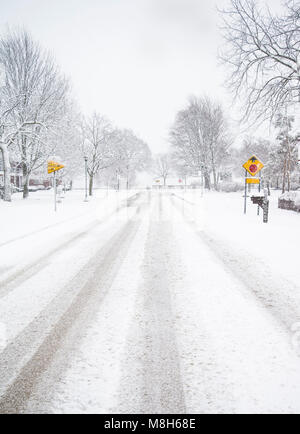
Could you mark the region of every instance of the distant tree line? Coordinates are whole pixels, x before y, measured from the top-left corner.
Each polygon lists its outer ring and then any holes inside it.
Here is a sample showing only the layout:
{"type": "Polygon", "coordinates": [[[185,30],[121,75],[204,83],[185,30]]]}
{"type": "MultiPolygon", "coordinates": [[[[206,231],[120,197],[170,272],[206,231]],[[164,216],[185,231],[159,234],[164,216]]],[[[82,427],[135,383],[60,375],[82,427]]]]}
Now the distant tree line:
{"type": "Polygon", "coordinates": [[[143,170],[150,158],[149,147],[131,131],[117,129],[101,115],[95,114],[89,118],[84,118],[73,99],[70,82],[60,70],[50,53],[41,47],[26,30],[7,31],[0,39],[0,153],[4,174],[3,197],[5,201],[11,201],[11,162],[16,161],[21,165],[23,185],[23,197],[27,198],[29,194],[29,182],[33,172],[40,171],[46,173],[46,163],[50,156],[59,154],[66,166],[64,174],[72,180],[79,167],[83,167],[83,156],[87,156],[90,191],[92,195],[95,177],[106,170],[125,177],[128,187],[138,170],[143,170]]]}
{"type": "Polygon", "coordinates": [[[82,119],[80,127],[81,146],[82,156],[87,158],[87,167],[89,178],[89,194],[92,195],[95,177],[101,176],[108,186],[115,186],[118,190],[120,187],[120,178],[126,179],[126,187],[130,188],[135,179],[136,173],[145,170],[149,167],[151,160],[151,153],[147,144],[130,130],[114,128],[108,119],[95,112],[91,117],[82,119]]]}
{"type": "Polygon", "coordinates": [[[247,161],[250,156],[254,154],[264,163],[263,177],[268,186],[278,189],[281,189],[283,193],[287,191],[299,189],[300,185],[300,172],[298,162],[298,153],[297,149],[298,135],[294,133],[292,129],[294,118],[293,116],[284,116],[280,114],[276,117],[275,126],[277,134],[274,140],[267,140],[262,138],[246,137],[243,142],[241,148],[232,150],[232,168],[237,176],[242,175],[241,167],[243,163],[247,161]]]}

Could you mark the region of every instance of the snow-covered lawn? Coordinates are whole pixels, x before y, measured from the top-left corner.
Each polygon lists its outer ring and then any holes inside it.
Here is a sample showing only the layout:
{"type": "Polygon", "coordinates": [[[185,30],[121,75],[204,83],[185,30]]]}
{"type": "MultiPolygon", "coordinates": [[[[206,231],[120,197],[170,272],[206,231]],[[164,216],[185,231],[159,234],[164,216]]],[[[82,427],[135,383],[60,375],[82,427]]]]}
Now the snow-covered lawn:
{"type": "Polygon", "coordinates": [[[288,327],[292,327],[300,318],[300,271],[298,254],[300,238],[300,214],[293,211],[278,209],[278,199],[280,192],[272,190],[270,200],[269,221],[266,225],[262,221],[262,209],[257,217],[257,207],[248,198],[247,215],[243,214],[243,193],[205,193],[203,197],[196,191],[188,191],[175,194],[185,200],[177,199],[181,204],[181,210],[192,222],[202,240],[206,243],[223,262],[230,269],[242,279],[247,287],[272,309],[276,311],[280,318],[288,327]]]}
{"type": "Polygon", "coordinates": [[[137,192],[133,190],[129,191],[123,190],[116,192],[116,190],[95,190],[94,195],[88,202],[84,202],[85,194],[83,190],[77,190],[66,192],[65,196],[57,206],[57,213],[54,212],[54,207],[53,190],[32,192],[27,200],[23,200],[21,193],[14,194],[12,202],[8,203],[0,200],[0,222],[1,226],[0,237],[0,246],[7,242],[35,232],[67,222],[73,222],[78,219],[87,221],[94,218],[100,218],[106,215],[115,208],[120,205],[121,201],[137,192]]]}
{"type": "MultiPolygon", "coordinates": [[[[289,285],[290,276],[284,263],[290,256],[286,254],[278,271],[272,271],[276,261],[270,263],[268,259],[272,246],[262,247],[259,251],[260,257],[254,249],[246,249],[253,239],[263,243],[277,233],[276,225],[259,229],[262,222],[250,210],[247,218],[238,225],[238,221],[245,216],[235,216],[234,212],[241,211],[241,198],[237,195],[212,194],[203,198],[206,211],[206,219],[201,229],[197,231],[198,241],[194,235],[194,225],[185,226],[179,219],[175,222],[175,239],[181,255],[181,273],[185,274],[184,287],[176,285],[174,298],[175,310],[179,313],[176,328],[180,351],[187,403],[191,412],[223,412],[245,413],[258,412],[299,412],[299,402],[300,360],[293,332],[290,328],[300,316],[300,286],[289,285]],[[217,215],[217,202],[223,205],[223,212],[217,215]],[[264,237],[264,232],[269,230],[268,238],[264,237]],[[277,280],[281,276],[281,287],[277,280]],[[221,229],[222,222],[226,222],[225,226],[221,229]]],[[[284,213],[282,219],[293,221],[294,217],[284,213]]],[[[272,206],[280,225],[280,216],[272,206]]]]}

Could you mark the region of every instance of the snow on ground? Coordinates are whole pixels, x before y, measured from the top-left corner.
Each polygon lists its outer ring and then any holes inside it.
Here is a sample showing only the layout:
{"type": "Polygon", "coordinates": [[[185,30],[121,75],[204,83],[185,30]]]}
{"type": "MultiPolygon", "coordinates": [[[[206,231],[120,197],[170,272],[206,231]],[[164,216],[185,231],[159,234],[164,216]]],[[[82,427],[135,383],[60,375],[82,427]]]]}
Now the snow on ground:
{"type": "MultiPolygon", "coordinates": [[[[55,389],[48,410],[57,413],[80,413],[85,412],[104,413],[111,412],[117,401],[121,373],[120,366],[120,361],[127,349],[125,347],[129,326],[135,313],[134,306],[140,278],[140,269],[142,265],[143,250],[148,228],[148,219],[146,218],[140,226],[128,250],[126,257],[121,265],[109,291],[105,297],[96,314],[95,322],[86,330],[82,344],[74,354],[68,370],[61,381],[55,389]]],[[[34,396],[27,406],[27,411],[43,412],[46,403],[41,398],[47,390],[56,377],[59,361],[50,368],[43,376],[41,384],[36,392],[38,399],[34,396]]],[[[66,357],[62,351],[61,358],[66,357]]]]}
{"type": "Polygon", "coordinates": [[[263,308],[253,293],[245,291],[244,284],[214,253],[208,246],[195,238],[193,229],[176,221],[174,231],[184,267],[185,283],[185,291],[178,287],[175,297],[176,309],[180,312],[177,328],[186,391],[187,406],[191,412],[232,412],[236,413],[267,412],[300,412],[300,360],[292,346],[291,334],[281,327],[269,311],[263,308]],[[194,252],[189,255],[182,252],[194,252]]]}
{"type": "Polygon", "coordinates": [[[230,269],[240,277],[249,291],[253,291],[262,302],[274,310],[287,327],[292,327],[300,318],[300,272],[298,254],[298,247],[300,236],[299,214],[293,211],[278,209],[278,199],[280,192],[272,190],[270,200],[269,221],[266,225],[262,221],[262,209],[258,217],[257,208],[248,198],[247,215],[243,215],[243,193],[207,193],[202,197],[196,190],[176,193],[178,199],[177,208],[180,207],[186,218],[193,222],[198,235],[230,269]]]}
{"type": "Polygon", "coordinates": [[[8,342],[16,336],[54,298],[74,275],[82,268],[95,253],[99,247],[99,242],[103,243],[111,238],[118,228],[116,224],[127,216],[128,211],[121,209],[127,199],[135,195],[136,191],[126,192],[110,192],[109,196],[100,191],[89,203],[84,203],[81,198],[82,192],[69,193],[56,214],[49,207],[49,195],[43,192],[27,201],[16,201],[16,210],[20,212],[19,216],[21,223],[19,227],[11,216],[14,203],[4,206],[1,212],[1,227],[6,230],[1,233],[0,244],[1,265],[0,282],[0,321],[6,325],[6,338],[8,342]],[[119,214],[113,212],[120,208],[119,214]],[[16,233],[12,231],[16,224],[16,233]]]}
{"type": "Polygon", "coordinates": [[[112,192],[98,191],[96,197],[88,203],[83,202],[82,191],[68,194],[57,215],[52,212],[49,192],[35,193],[29,201],[18,200],[11,204],[0,203],[1,218],[7,230],[0,235],[0,305],[1,331],[6,330],[6,340],[0,338],[0,412],[108,413],[112,412],[153,413],[217,413],[266,412],[300,413],[300,358],[298,342],[300,313],[300,272],[297,266],[297,246],[299,238],[299,214],[277,209],[277,192],[272,192],[269,224],[263,224],[261,215],[257,217],[257,207],[249,203],[247,216],[243,215],[243,193],[204,193],[203,198],[198,190],[184,191],[168,191],[112,192]],[[16,227],[17,220],[14,205],[21,223],[16,227]]]}
{"type": "Polygon", "coordinates": [[[0,269],[1,281],[12,274],[16,269],[24,268],[25,264],[36,259],[40,260],[42,255],[46,255],[61,244],[74,237],[79,236],[82,231],[103,220],[107,219],[112,212],[122,206],[129,197],[135,195],[137,191],[114,191],[96,190],[95,196],[85,203],[83,191],[75,191],[67,193],[61,204],[58,204],[58,211],[54,213],[53,192],[49,191],[32,193],[29,200],[23,201],[19,194],[13,196],[14,201],[10,203],[0,202],[0,220],[2,229],[0,235],[0,248],[1,260],[0,269]]]}
{"type": "Polygon", "coordinates": [[[138,191],[132,190],[121,190],[119,191],[102,189],[100,190],[95,190],[94,196],[87,201],[89,202],[84,202],[85,194],[83,190],[76,190],[67,192],[61,202],[57,204],[57,213],[54,212],[54,207],[53,190],[32,192],[27,200],[23,201],[21,193],[14,194],[12,202],[8,202],[0,201],[0,220],[5,230],[2,229],[0,236],[0,246],[8,243],[14,240],[49,228],[56,227],[63,223],[90,218],[100,218],[106,215],[110,211],[120,205],[121,201],[135,194],[138,191]]]}

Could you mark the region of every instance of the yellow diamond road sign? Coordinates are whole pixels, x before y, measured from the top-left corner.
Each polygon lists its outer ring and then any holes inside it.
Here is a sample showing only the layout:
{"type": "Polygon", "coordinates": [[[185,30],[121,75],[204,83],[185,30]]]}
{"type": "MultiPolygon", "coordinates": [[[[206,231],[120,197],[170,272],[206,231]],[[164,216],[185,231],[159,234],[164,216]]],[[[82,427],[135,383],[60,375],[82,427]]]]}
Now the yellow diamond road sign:
{"type": "Polygon", "coordinates": [[[252,156],[243,166],[251,176],[254,176],[260,172],[260,171],[264,166],[264,164],[259,160],[258,160],[256,156],[252,156]]]}
{"type": "Polygon", "coordinates": [[[64,168],[65,166],[61,164],[54,161],[48,161],[48,174],[55,172],[64,168]]]}

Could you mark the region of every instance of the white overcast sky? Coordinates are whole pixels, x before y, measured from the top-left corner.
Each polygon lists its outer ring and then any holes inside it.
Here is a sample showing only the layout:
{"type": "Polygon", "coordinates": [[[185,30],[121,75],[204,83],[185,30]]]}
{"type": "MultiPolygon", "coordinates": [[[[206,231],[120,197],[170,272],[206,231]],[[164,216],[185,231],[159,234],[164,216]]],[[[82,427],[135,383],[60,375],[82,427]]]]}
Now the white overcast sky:
{"type": "MultiPolygon", "coordinates": [[[[0,31],[4,32],[7,27],[24,26],[46,48],[51,50],[62,69],[72,80],[75,95],[82,110],[86,115],[96,110],[110,118],[113,123],[121,127],[131,128],[143,138],[155,152],[165,151],[167,145],[168,130],[178,110],[184,106],[188,97],[193,94],[200,95],[205,93],[221,100],[229,113],[230,99],[223,88],[224,70],[218,65],[217,54],[221,41],[218,29],[218,17],[214,1],[205,0],[0,0],[0,31]]],[[[219,0],[218,5],[226,4],[226,0],[219,0]]],[[[281,0],[273,0],[272,4],[279,4],[281,0]]]]}

